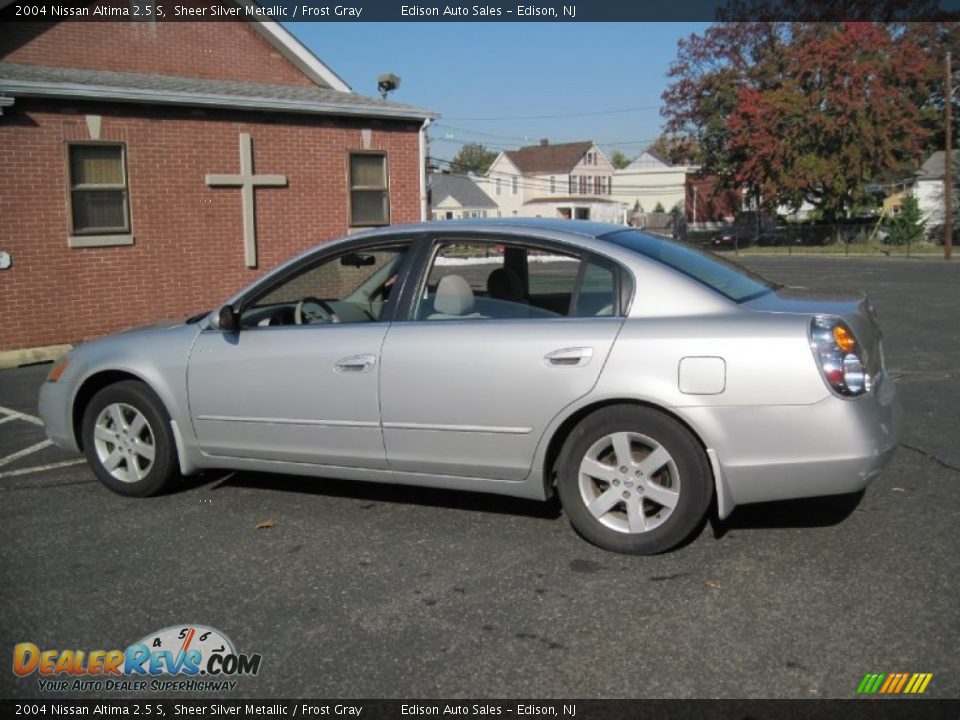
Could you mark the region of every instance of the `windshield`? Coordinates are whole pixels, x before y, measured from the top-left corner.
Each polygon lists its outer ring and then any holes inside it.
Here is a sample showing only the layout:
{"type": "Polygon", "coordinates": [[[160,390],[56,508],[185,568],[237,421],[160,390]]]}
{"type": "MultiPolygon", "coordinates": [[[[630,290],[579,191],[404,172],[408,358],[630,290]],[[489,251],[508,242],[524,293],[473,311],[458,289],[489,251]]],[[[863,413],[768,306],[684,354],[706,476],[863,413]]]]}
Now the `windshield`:
{"type": "Polygon", "coordinates": [[[779,286],[757,274],[712,253],[696,249],[691,246],[662,239],[634,230],[626,230],[604,235],[602,239],[636,252],[676,270],[738,303],[743,303],[771,292],[779,286]]]}

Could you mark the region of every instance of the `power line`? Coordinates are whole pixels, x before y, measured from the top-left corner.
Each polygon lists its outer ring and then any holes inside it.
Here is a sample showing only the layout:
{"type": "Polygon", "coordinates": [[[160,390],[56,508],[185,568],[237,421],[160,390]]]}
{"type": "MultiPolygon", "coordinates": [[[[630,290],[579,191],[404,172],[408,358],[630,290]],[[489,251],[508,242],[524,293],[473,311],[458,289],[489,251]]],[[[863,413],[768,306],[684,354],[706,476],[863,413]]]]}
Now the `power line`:
{"type": "Polygon", "coordinates": [[[448,117],[447,120],[460,121],[484,122],[491,121],[516,120],[530,120],[553,119],[573,117],[583,117],[597,115],[619,114],[623,113],[636,112],[655,109],[660,110],[660,105],[655,106],[646,106],[609,110],[600,110],[584,112],[570,113],[560,113],[530,116],[477,117],[472,118],[466,117],[448,117]]]}

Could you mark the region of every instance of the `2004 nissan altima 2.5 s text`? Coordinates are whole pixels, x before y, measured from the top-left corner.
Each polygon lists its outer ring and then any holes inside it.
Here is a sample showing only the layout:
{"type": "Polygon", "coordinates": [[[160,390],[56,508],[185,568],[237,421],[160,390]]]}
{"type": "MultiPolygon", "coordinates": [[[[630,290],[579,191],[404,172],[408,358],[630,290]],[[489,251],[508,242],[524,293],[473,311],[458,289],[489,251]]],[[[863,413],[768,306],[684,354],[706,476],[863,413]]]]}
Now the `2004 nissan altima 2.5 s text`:
{"type": "Polygon", "coordinates": [[[208,468],[273,472],[478,491],[541,499],[557,492],[571,524],[585,539],[612,551],[645,554],[671,549],[700,527],[713,502],[722,519],[738,504],[860,491],[882,469],[898,442],[894,383],[885,370],[877,317],[867,298],[817,298],[772,284],[713,255],[619,226],[578,221],[514,220],[422,224],[371,230],[313,248],[262,277],[211,313],[115,335],[79,346],[54,365],[40,393],[40,410],[49,437],[61,447],[82,451],[105,486],[123,495],[144,496],[160,492],[177,477],[208,468]]]}

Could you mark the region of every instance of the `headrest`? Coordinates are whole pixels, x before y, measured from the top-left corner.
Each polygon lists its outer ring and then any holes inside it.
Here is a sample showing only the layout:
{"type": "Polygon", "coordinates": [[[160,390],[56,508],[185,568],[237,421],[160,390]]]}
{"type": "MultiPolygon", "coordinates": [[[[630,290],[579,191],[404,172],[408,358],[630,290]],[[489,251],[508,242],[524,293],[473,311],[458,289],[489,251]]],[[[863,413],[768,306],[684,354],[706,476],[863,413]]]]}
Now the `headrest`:
{"type": "Polygon", "coordinates": [[[465,315],[472,312],[474,307],[474,294],[466,279],[458,275],[447,275],[441,279],[438,285],[433,307],[437,313],[456,316],[465,315]]]}

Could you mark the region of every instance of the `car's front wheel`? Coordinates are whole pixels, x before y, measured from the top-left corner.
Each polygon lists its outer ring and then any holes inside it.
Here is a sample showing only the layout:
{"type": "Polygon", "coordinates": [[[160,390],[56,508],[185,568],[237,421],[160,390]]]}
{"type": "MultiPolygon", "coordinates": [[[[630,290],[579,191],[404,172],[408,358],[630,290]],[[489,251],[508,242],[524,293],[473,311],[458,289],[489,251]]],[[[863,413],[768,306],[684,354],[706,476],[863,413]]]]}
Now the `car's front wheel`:
{"type": "Polygon", "coordinates": [[[611,551],[633,554],[654,554],[673,548],[693,533],[706,517],[713,491],[712,475],[705,453],[696,439],[681,423],[661,412],[644,406],[620,405],[602,409],[585,418],[571,433],[558,460],[558,492],[565,511],[573,527],[590,542],[611,551]]]}
{"type": "Polygon", "coordinates": [[[139,381],[122,381],[101,389],[91,400],[84,413],[82,427],[83,449],[89,463],[100,480],[113,491],[126,496],[144,497],[158,493],[170,483],[177,473],[177,466],[169,422],[165,408],[149,387],[139,381]]]}

